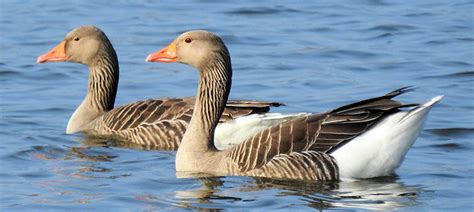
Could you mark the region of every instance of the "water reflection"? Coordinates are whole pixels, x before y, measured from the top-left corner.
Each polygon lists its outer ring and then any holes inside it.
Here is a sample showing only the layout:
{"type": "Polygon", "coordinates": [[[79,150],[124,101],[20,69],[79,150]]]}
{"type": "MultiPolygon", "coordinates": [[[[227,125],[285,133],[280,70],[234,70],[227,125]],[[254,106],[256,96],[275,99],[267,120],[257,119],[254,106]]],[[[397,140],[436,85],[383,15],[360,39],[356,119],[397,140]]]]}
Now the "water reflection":
{"type": "Polygon", "coordinates": [[[111,162],[113,158],[114,159],[118,156],[107,154],[108,153],[93,151],[96,150],[89,147],[71,147],[69,153],[69,155],[79,158],[85,161],[94,162],[111,162]]]}
{"type": "MultiPolygon", "coordinates": [[[[423,189],[419,186],[409,186],[402,183],[398,182],[396,176],[352,182],[326,183],[317,183],[305,181],[283,180],[279,180],[263,178],[250,178],[244,183],[234,184],[233,182],[236,178],[240,178],[238,181],[244,181],[240,177],[200,177],[196,179],[202,184],[199,188],[175,191],[175,199],[180,203],[180,207],[196,209],[207,209],[211,208],[215,209],[215,206],[223,206],[222,202],[240,202],[244,201],[265,204],[267,196],[258,196],[254,199],[248,198],[249,194],[253,193],[270,195],[270,198],[283,197],[296,197],[299,201],[300,205],[320,210],[336,207],[365,209],[386,210],[392,210],[411,205],[417,204],[417,196],[423,189]],[[272,190],[278,192],[271,197],[272,190]]],[[[281,207],[285,207],[286,203],[276,201],[272,204],[281,204],[281,207]]],[[[278,205],[274,205],[275,208],[279,208],[278,205]]]]}
{"type": "MultiPolygon", "coordinates": [[[[41,146],[30,150],[28,155],[35,158],[38,163],[35,169],[34,176],[29,177],[30,181],[29,183],[33,189],[34,193],[24,192],[18,192],[23,196],[29,196],[29,202],[38,204],[61,205],[67,204],[74,205],[91,204],[97,202],[106,194],[108,185],[105,180],[115,179],[130,176],[130,174],[118,172],[108,165],[118,157],[102,148],[98,148],[87,146],[75,146],[71,147],[65,146],[41,146]],[[45,172],[55,177],[45,178],[35,172],[45,172]]],[[[22,204],[17,204],[18,207],[25,206],[22,204]]]]}
{"type": "Polygon", "coordinates": [[[159,150],[170,151],[174,149],[167,149],[161,148],[145,145],[141,145],[113,138],[105,136],[89,134],[84,134],[84,138],[82,142],[84,145],[94,147],[114,147],[131,149],[142,150],[159,150]]]}
{"type": "MultiPolygon", "coordinates": [[[[249,202],[253,202],[257,205],[262,204],[280,204],[284,208],[287,203],[275,201],[275,197],[296,197],[298,202],[292,203],[320,210],[338,207],[349,208],[383,210],[392,210],[416,204],[418,195],[423,189],[418,185],[406,185],[398,180],[398,176],[392,176],[351,182],[313,183],[315,182],[249,177],[218,177],[200,173],[186,173],[178,172],[176,181],[184,181],[185,187],[177,187],[172,196],[164,196],[160,194],[148,194],[137,197],[140,202],[145,201],[155,208],[156,204],[197,210],[218,209],[231,207],[231,204],[246,202],[246,208],[249,202]],[[264,196],[252,195],[256,193],[264,195],[264,196]]],[[[115,156],[107,154],[98,154],[90,149],[94,147],[116,147],[143,150],[151,150],[139,145],[131,145],[113,140],[89,136],[85,136],[83,142],[87,147],[72,148],[71,153],[82,159],[90,161],[111,161],[115,156]]],[[[82,169],[77,173],[88,173],[102,170],[92,167],[82,169]]],[[[104,170],[106,172],[111,170],[104,170]]]]}
{"type": "Polygon", "coordinates": [[[406,185],[401,182],[397,182],[397,176],[392,176],[390,177],[386,177],[374,179],[351,182],[343,182],[339,183],[339,188],[333,191],[334,192],[333,196],[337,197],[338,201],[333,202],[331,206],[354,207],[368,209],[391,210],[417,204],[416,201],[419,193],[423,191],[421,186],[417,185],[406,185]]]}

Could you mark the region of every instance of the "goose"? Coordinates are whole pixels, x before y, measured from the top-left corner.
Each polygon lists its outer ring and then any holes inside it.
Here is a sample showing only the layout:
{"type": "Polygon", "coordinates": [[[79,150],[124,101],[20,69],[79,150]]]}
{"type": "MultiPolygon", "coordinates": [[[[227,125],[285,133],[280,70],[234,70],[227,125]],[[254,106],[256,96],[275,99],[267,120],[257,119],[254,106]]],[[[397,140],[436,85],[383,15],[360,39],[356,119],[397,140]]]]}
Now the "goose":
{"type": "MultiPolygon", "coordinates": [[[[94,26],[81,26],[70,31],[59,44],[47,53],[37,57],[37,63],[69,61],[89,66],[89,77],[87,93],[83,101],[71,116],[68,123],[66,133],[70,134],[78,132],[84,132],[88,134],[113,137],[119,141],[144,146],[148,148],[168,150],[176,150],[191,118],[194,104],[194,98],[147,99],[127,104],[114,108],[119,78],[119,66],[116,53],[110,41],[102,30],[94,26]]],[[[240,101],[229,101],[219,122],[246,123],[251,126],[258,123],[247,121],[246,116],[259,116],[269,111],[270,107],[283,105],[277,102],[240,101]]],[[[234,130],[245,129],[226,124],[222,133],[228,143],[222,143],[222,148],[239,142],[229,136],[234,135],[224,130],[234,130]]],[[[271,122],[276,118],[268,118],[263,122],[271,122]]]]}
{"type": "Polygon", "coordinates": [[[441,100],[442,96],[438,96],[422,104],[406,104],[393,100],[393,98],[411,90],[411,87],[400,88],[381,96],[367,99],[340,107],[327,112],[302,115],[281,122],[248,136],[241,143],[227,149],[220,150],[215,147],[214,132],[230,92],[232,77],[232,70],[230,54],[222,39],[213,33],[202,30],[184,32],[163,49],[151,54],[145,60],[149,62],[178,62],[192,66],[199,71],[199,82],[194,109],[191,120],[176,154],[175,168],[178,176],[189,176],[195,173],[223,176],[229,175],[319,181],[355,180],[390,175],[402,162],[408,150],[416,139],[432,106],[441,100]]]}

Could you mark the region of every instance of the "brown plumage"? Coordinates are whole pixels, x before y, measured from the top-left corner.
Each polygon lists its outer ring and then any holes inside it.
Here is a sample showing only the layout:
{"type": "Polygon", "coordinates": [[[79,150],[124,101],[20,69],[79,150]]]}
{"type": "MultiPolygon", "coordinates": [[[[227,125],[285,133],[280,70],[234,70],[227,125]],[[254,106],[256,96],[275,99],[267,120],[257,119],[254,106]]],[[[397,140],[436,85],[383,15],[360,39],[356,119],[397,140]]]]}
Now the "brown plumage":
{"type": "MultiPolygon", "coordinates": [[[[80,63],[89,66],[90,71],[87,94],[80,106],[75,111],[68,123],[67,133],[84,132],[94,135],[109,136],[121,141],[146,146],[146,148],[176,150],[191,118],[194,104],[194,98],[157,99],[151,99],[139,101],[114,108],[114,104],[116,95],[119,77],[119,64],[114,48],[105,34],[99,28],[92,26],[81,26],[68,33],[62,42],[48,53],[38,57],[37,63],[66,61],[80,63]]],[[[275,102],[241,101],[230,101],[219,121],[224,122],[248,115],[268,112],[270,107],[283,105],[275,102]]]]}
{"type": "MultiPolygon", "coordinates": [[[[122,105],[99,117],[89,124],[89,128],[84,132],[95,135],[104,135],[113,137],[123,142],[130,142],[147,147],[149,149],[173,150],[177,149],[192,116],[195,98],[175,98],[173,99],[153,99],[143,100],[128,104],[122,105]]],[[[233,100],[228,102],[222,115],[219,122],[223,122],[230,121],[243,116],[268,112],[271,106],[277,107],[282,103],[272,102],[240,101],[233,100]]]]}
{"type": "MultiPolygon", "coordinates": [[[[148,56],[146,61],[155,62],[179,62],[191,65],[198,69],[200,77],[194,112],[188,128],[176,155],[176,168],[177,172],[204,173],[218,175],[235,175],[326,181],[340,180],[340,165],[344,165],[348,177],[359,176],[378,176],[391,173],[398,165],[419,131],[425,119],[427,112],[441,97],[435,98],[431,101],[419,107],[415,104],[404,104],[391,99],[411,89],[407,87],[399,89],[382,96],[361,101],[338,108],[328,112],[301,116],[282,122],[258,132],[248,137],[241,143],[231,148],[223,150],[216,150],[214,143],[214,131],[230,91],[232,71],[230,55],[224,43],[218,36],[206,31],[198,30],[183,33],[169,45],[161,50],[148,56]],[[368,175],[346,167],[349,163],[359,158],[348,158],[340,157],[341,161],[336,160],[332,153],[371,131],[380,134],[377,130],[372,130],[380,123],[385,121],[397,128],[393,137],[405,138],[403,130],[410,128],[414,129],[407,134],[407,139],[398,143],[402,148],[398,150],[389,145],[397,145],[398,140],[392,141],[391,136],[383,137],[379,144],[383,147],[366,148],[367,156],[361,157],[362,165],[358,164],[358,168],[365,165],[365,161],[369,162],[381,155],[377,150],[392,151],[394,155],[389,152],[387,157],[394,156],[393,161],[383,155],[382,166],[374,166],[374,170],[368,175]],[[414,107],[413,111],[400,111],[403,107],[414,107]],[[405,118],[411,116],[416,117],[403,123],[405,118]]],[[[377,143],[370,138],[359,142],[364,145],[377,143]]],[[[391,135],[395,132],[386,132],[391,135]]]]}
{"type": "Polygon", "coordinates": [[[294,169],[301,168],[298,172],[292,173],[290,178],[316,180],[332,180],[337,179],[337,165],[329,154],[345,143],[369,130],[374,124],[391,114],[399,111],[398,109],[403,107],[416,106],[412,104],[403,104],[390,98],[406,92],[408,88],[402,88],[380,97],[369,99],[341,107],[325,113],[314,114],[287,121],[262,131],[228,151],[226,157],[230,159],[230,164],[234,164],[230,172],[241,173],[245,175],[253,175],[266,176],[270,177],[289,176],[288,169],[277,168],[287,166],[294,169]],[[318,160],[314,161],[316,155],[320,156],[318,160]],[[275,160],[279,162],[271,162],[275,160]]]}

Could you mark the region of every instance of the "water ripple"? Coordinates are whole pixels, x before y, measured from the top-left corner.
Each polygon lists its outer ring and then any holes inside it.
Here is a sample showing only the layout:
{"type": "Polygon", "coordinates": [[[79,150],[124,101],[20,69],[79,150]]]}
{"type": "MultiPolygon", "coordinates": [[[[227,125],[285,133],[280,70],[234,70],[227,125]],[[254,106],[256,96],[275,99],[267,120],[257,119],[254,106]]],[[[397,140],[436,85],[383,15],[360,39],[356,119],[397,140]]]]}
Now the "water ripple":
{"type": "Polygon", "coordinates": [[[372,31],[377,31],[392,32],[396,32],[406,30],[416,29],[416,27],[410,25],[394,24],[384,24],[382,25],[378,25],[367,29],[365,30],[372,31]]]}
{"type": "Polygon", "coordinates": [[[456,143],[445,143],[443,144],[439,144],[431,145],[431,147],[439,148],[445,150],[463,150],[468,149],[468,148],[460,144],[456,143]]]}
{"type": "Polygon", "coordinates": [[[287,8],[282,6],[278,6],[276,7],[245,7],[225,12],[226,14],[235,15],[251,16],[264,15],[272,15],[284,13],[296,13],[300,12],[299,10],[295,9],[287,8]]]}
{"type": "Polygon", "coordinates": [[[474,136],[474,128],[444,128],[440,129],[429,129],[425,130],[435,135],[445,137],[465,137],[474,136]]]}
{"type": "Polygon", "coordinates": [[[11,78],[22,77],[22,73],[17,71],[5,69],[3,68],[1,69],[0,70],[0,81],[4,81],[8,79],[9,78],[11,78]]]}
{"type": "Polygon", "coordinates": [[[468,70],[466,71],[461,71],[459,72],[446,74],[433,76],[426,76],[418,77],[418,79],[435,79],[450,78],[467,79],[474,79],[474,70],[468,70]]]}

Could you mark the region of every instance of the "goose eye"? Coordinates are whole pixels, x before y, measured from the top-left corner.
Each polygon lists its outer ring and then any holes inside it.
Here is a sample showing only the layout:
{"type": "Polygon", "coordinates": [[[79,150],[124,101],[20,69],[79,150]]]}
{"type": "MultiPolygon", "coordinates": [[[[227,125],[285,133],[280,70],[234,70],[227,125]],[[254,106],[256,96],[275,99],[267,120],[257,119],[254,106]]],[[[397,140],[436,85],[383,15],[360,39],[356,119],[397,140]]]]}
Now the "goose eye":
{"type": "Polygon", "coordinates": [[[75,41],[79,41],[81,39],[79,37],[75,37],[74,40],[75,41]]]}
{"type": "Polygon", "coordinates": [[[190,38],[186,38],[185,41],[187,43],[191,43],[192,40],[190,38]]]}

